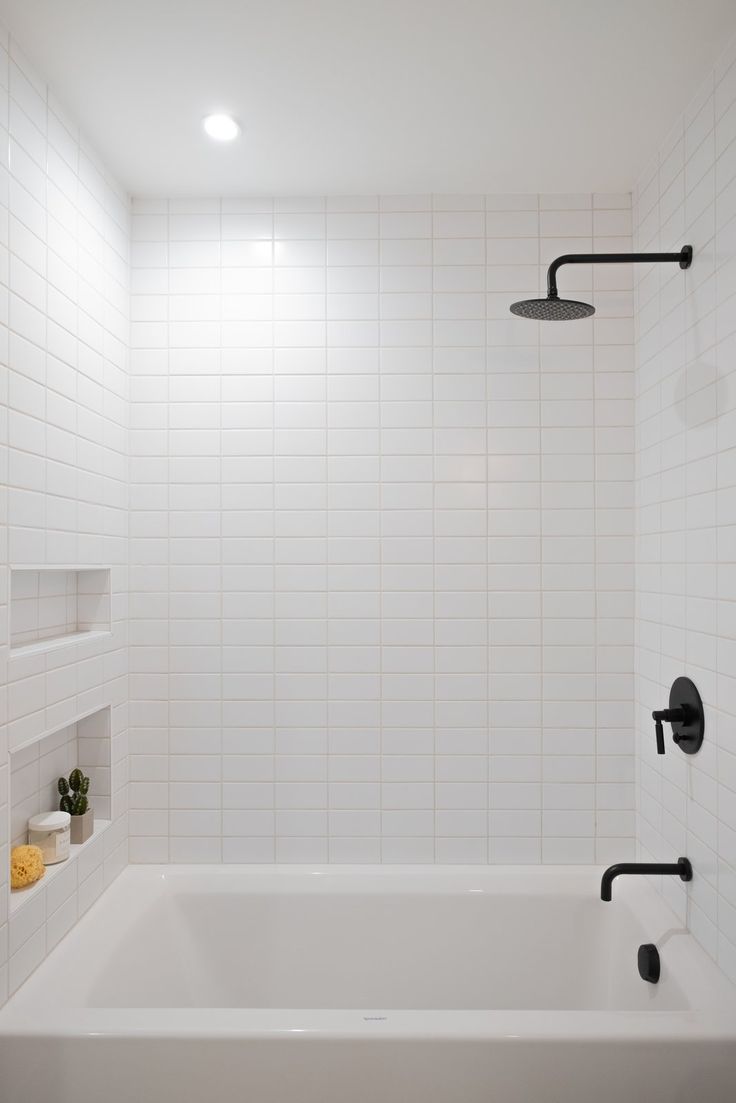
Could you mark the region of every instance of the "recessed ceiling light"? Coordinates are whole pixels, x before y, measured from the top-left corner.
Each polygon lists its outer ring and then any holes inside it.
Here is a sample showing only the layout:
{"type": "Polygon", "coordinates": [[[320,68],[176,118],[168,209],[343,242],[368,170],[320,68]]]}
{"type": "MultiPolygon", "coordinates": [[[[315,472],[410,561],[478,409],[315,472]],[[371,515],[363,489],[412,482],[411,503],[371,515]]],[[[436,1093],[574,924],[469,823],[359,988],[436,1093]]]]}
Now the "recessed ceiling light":
{"type": "Polygon", "coordinates": [[[203,123],[204,130],[212,139],[225,142],[234,140],[240,134],[240,128],[237,122],[230,116],[226,114],[213,114],[204,118],[203,123]]]}

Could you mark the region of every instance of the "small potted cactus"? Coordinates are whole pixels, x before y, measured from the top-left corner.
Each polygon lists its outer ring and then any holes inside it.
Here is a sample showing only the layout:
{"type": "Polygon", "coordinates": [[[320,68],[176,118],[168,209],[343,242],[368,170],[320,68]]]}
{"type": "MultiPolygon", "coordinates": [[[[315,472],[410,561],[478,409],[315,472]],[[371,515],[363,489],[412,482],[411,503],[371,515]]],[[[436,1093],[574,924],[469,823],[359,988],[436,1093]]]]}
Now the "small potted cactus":
{"type": "Polygon", "coordinates": [[[85,842],[92,835],[94,827],[94,812],[88,803],[88,795],[90,780],[79,768],[75,768],[71,773],[68,780],[64,777],[60,777],[58,781],[58,790],[60,794],[60,810],[68,812],[71,816],[71,842],[77,844],[85,842]]]}

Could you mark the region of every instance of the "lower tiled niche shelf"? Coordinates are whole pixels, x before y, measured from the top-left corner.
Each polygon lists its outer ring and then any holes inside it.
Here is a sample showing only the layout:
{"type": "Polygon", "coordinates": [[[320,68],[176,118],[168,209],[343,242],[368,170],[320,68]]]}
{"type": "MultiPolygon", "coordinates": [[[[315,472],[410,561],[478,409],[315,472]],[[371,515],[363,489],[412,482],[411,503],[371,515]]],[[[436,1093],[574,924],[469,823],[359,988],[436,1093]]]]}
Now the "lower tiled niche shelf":
{"type": "Polygon", "coordinates": [[[27,821],[33,814],[58,808],[59,798],[56,786],[59,776],[66,776],[77,765],[90,777],[90,802],[95,811],[94,833],[85,843],[71,846],[70,856],[66,861],[46,867],[45,876],[33,885],[10,892],[9,910],[12,915],[41,892],[51,881],[69,867],[104,834],[112,820],[111,709],[105,706],[61,728],[45,733],[39,739],[10,754],[9,836],[11,848],[27,842],[27,821]]]}
{"type": "Polygon", "coordinates": [[[47,867],[43,878],[32,885],[22,889],[13,890],[10,894],[9,915],[12,916],[50,883],[56,875],[60,874],[80,857],[78,856],[100,838],[111,824],[110,820],[95,820],[94,831],[91,837],[82,844],[72,844],[70,848],[70,855],[67,860],[47,867]]]}

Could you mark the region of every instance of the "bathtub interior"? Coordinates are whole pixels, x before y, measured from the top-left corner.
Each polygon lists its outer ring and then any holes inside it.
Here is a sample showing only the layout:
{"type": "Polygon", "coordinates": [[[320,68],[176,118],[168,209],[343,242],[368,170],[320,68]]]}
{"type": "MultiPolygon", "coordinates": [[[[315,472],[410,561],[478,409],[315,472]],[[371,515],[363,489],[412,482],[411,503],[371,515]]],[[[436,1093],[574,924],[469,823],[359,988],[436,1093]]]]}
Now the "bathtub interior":
{"type": "Polygon", "coordinates": [[[633,891],[623,884],[612,905],[599,901],[599,869],[526,872],[466,868],[458,870],[308,869],[129,867],[9,1003],[26,1009],[53,1004],[91,1008],[260,1008],[462,1010],[649,1011],[686,1012],[715,997],[710,963],[664,905],[642,884],[633,891]],[[657,942],[662,955],[662,979],[656,986],[641,981],[636,968],[637,949],[642,942],[657,942]],[[682,970],[682,946],[700,956],[689,972],[701,975],[701,987],[682,970]]]}

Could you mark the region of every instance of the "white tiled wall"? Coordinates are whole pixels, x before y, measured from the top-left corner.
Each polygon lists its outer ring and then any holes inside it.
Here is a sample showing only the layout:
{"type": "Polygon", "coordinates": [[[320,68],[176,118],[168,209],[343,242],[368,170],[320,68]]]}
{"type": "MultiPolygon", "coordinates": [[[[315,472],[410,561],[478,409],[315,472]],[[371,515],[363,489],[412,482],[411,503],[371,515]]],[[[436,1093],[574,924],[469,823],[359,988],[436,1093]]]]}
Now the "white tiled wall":
{"type": "Polygon", "coordinates": [[[633,852],[633,337],[630,267],[564,269],[560,286],[596,301],[596,319],[544,327],[509,315],[510,302],[540,292],[547,262],[564,251],[630,250],[630,197],[614,195],[137,201],[133,215],[131,551],[131,858],[138,861],[567,862],[619,859],[633,852]]]}
{"type": "Polygon", "coordinates": [[[686,895],[684,886],[667,878],[663,890],[704,946],[736,981],[736,100],[736,47],[733,43],[642,177],[635,196],[636,239],[639,248],[671,250],[691,242],[695,251],[692,268],[684,274],[676,267],[658,266],[637,271],[637,625],[638,831],[641,855],[669,861],[683,853],[690,856],[697,874],[686,895]],[[665,757],[656,756],[651,710],[667,705],[670,682],[682,673],[695,679],[707,709],[705,742],[699,755],[686,758],[669,741],[665,757]]]}
{"type": "Polygon", "coordinates": [[[127,860],[127,634],[127,486],[128,202],[17,49],[0,34],[0,432],[0,481],[3,485],[0,527],[0,697],[3,725],[0,736],[0,1003],[14,990],[117,873],[127,860]],[[9,921],[9,753],[110,704],[117,821],[72,863],[20,905],[16,896],[9,921]],[[112,566],[112,636],[38,654],[9,657],[8,622],[9,566],[112,566]]]}

